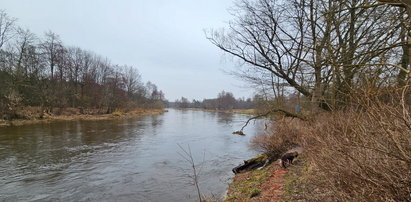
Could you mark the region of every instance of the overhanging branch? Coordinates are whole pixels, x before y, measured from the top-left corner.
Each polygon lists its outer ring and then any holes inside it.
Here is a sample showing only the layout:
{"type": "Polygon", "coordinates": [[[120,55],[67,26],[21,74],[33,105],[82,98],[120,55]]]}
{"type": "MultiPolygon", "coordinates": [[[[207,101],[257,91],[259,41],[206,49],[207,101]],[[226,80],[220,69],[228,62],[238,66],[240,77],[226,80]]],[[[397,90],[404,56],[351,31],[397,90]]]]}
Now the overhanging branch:
{"type": "Polygon", "coordinates": [[[306,121],[307,119],[306,117],[300,114],[293,113],[282,109],[273,109],[263,114],[260,114],[256,116],[252,117],[246,121],[245,125],[243,126],[239,132],[243,132],[244,128],[250,123],[250,121],[264,117],[266,117],[271,114],[274,113],[278,113],[278,112],[282,113],[287,117],[297,118],[301,120],[306,121]]]}

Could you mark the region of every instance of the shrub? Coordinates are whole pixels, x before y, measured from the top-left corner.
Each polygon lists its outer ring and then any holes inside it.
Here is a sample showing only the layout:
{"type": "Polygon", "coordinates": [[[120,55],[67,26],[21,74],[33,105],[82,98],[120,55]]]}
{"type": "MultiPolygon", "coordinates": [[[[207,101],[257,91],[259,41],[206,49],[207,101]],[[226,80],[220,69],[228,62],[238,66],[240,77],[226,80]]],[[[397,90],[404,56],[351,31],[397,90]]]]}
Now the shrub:
{"type": "Polygon", "coordinates": [[[330,197],[336,200],[381,201],[411,201],[411,120],[408,115],[409,109],[384,104],[368,107],[365,112],[350,111],[346,112],[338,112],[317,117],[307,134],[300,137],[300,142],[306,149],[310,163],[316,166],[318,178],[313,178],[316,182],[317,188],[333,193],[330,197]]]}
{"type": "Polygon", "coordinates": [[[410,108],[406,103],[408,93],[403,93],[402,96],[393,96],[389,100],[380,101],[374,97],[372,101],[360,103],[356,108],[335,112],[328,112],[317,116],[307,122],[285,119],[277,122],[274,127],[273,134],[260,136],[254,140],[254,145],[264,150],[271,151],[291,145],[298,144],[304,147],[306,164],[311,168],[310,173],[312,177],[305,179],[303,198],[309,201],[411,201],[411,123],[410,108]]]}
{"type": "Polygon", "coordinates": [[[121,116],[125,113],[121,110],[119,109],[116,109],[113,113],[112,111],[112,115],[115,116],[121,116]]]}
{"type": "Polygon", "coordinates": [[[268,133],[262,134],[254,138],[251,143],[252,147],[257,150],[264,153],[268,153],[275,156],[278,156],[297,145],[297,140],[301,133],[304,128],[304,122],[297,119],[286,118],[279,120],[274,124],[273,123],[272,133],[268,133]]]}

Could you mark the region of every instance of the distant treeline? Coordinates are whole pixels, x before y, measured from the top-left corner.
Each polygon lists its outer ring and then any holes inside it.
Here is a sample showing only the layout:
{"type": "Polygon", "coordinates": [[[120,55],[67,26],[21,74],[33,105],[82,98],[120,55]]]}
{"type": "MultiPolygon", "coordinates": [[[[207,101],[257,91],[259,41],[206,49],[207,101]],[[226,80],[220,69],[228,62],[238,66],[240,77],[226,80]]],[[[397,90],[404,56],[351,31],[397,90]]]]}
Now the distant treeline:
{"type": "Polygon", "coordinates": [[[195,100],[191,101],[184,97],[175,101],[176,102],[169,102],[167,107],[188,108],[194,108],[211,109],[215,110],[216,109],[220,110],[243,109],[253,109],[255,106],[255,101],[250,98],[245,99],[243,98],[236,99],[232,93],[223,91],[222,92],[218,94],[217,98],[211,99],[205,99],[202,101],[195,100]]]}
{"type": "Polygon", "coordinates": [[[47,112],[53,111],[53,108],[94,108],[110,113],[117,108],[128,109],[137,107],[154,108],[163,107],[164,93],[158,89],[156,85],[150,82],[143,84],[138,70],[132,66],[112,64],[108,58],[96,54],[79,48],[64,45],[58,35],[50,31],[39,37],[28,30],[15,25],[16,20],[8,16],[4,11],[0,11],[0,118],[10,119],[19,118],[16,112],[23,107],[28,106],[41,107],[42,111],[47,112]]]}

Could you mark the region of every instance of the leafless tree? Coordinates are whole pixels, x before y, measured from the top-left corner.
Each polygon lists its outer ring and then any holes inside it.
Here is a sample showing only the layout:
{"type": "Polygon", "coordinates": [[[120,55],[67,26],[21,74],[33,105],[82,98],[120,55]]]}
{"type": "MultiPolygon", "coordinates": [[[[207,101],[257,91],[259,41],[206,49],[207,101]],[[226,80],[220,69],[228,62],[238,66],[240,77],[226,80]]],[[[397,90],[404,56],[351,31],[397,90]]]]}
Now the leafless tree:
{"type": "Polygon", "coordinates": [[[14,31],[14,24],[16,20],[17,19],[9,17],[7,13],[5,11],[1,10],[0,11],[0,49],[2,48],[4,44],[8,42],[13,36],[15,34],[14,31]]]}
{"type": "Polygon", "coordinates": [[[45,58],[45,60],[48,65],[50,69],[50,76],[53,81],[54,77],[54,73],[56,65],[58,62],[61,50],[63,48],[62,43],[59,36],[51,31],[50,31],[45,33],[45,38],[42,43],[41,46],[43,50],[43,54],[45,58]]]}
{"type": "Polygon", "coordinates": [[[136,68],[112,64],[109,59],[77,47],[71,47],[65,46],[58,35],[50,31],[46,33],[43,38],[37,36],[28,30],[16,27],[14,18],[9,17],[4,11],[0,11],[0,118],[7,117],[18,117],[16,108],[27,106],[37,106],[48,112],[53,112],[53,108],[62,108],[66,107],[79,108],[82,113],[84,108],[97,108],[101,111],[111,112],[117,108],[128,109],[138,107],[163,107],[164,93],[153,83],[146,87],[141,83],[141,77],[136,68]]]}
{"type": "Polygon", "coordinates": [[[138,70],[131,66],[125,66],[121,68],[124,76],[123,78],[125,85],[127,93],[130,97],[133,94],[137,93],[139,86],[142,86],[141,75],[138,71],[138,70]]]}
{"type": "Polygon", "coordinates": [[[233,94],[229,92],[222,91],[222,92],[218,94],[217,101],[217,103],[218,109],[225,110],[230,110],[234,108],[236,104],[236,100],[233,94]]]}
{"type": "Polygon", "coordinates": [[[331,109],[347,102],[349,98],[348,94],[352,89],[363,85],[361,75],[371,74],[370,78],[376,78],[375,82],[379,84],[387,81],[381,78],[385,76],[382,70],[391,66],[384,64],[391,62],[396,64],[398,60],[390,55],[390,51],[398,50],[401,45],[399,34],[400,23],[389,15],[394,8],[364,0],[350,0],[340,1],[322,0],[318,1],[307,0],[278,1],[274,0],[239,0],[232,12],[235,19],[231,21],[227,30],[213,31],[208,33],[209,40],[223,51],[243,62],[250,71],[244,71],[249,79],[266,80],[260,84],[275,87],[276,83],[285,83],[311,100],[313,104],[324,109],[331,109]],[[246,74],[251,71],[258,74],[246,74]]]}
{"type": "Polygon", "coordinates": [[[15,66],[17,74],[21,76],[23,75],[26,76],[30,73],[33,73],[38,74],[39,70],[37,67],[38,67],[38,56],[36,48],[37,38],[35,35],[28,30],[24,30],[20,28],[18,29],[17,30],[17,39],[15,40],[16,58],[16,66],[15,66]]]}

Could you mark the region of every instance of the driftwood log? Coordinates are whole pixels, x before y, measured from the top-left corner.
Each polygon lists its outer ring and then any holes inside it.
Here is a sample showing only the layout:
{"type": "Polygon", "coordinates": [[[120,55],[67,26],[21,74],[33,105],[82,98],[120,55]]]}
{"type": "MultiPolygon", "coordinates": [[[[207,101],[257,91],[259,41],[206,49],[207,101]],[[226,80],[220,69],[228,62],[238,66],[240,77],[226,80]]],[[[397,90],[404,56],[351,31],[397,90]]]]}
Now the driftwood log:
{"type": "Polygon", "coordinates": [[[258,156],[258,157],[247,160],[244,161],[244,163],[232,169],[232,170],[235,174],[247,171],[253,170],[264,167],[277,160],[278,159],[280,159],[280,165],[284,168],[286,168],[292,164],[294,159],[302,152],[302,148],[298,147],[281,154],[275,153],[277,154],[270,154],[266,153],[258,156]]]}
{"type": "Polygon", "coordinates": [[[236,131],[231,134],[234,134],[244,136],[246,135],[242,132],[244,131],[236,131]]]}
{"type": "Polygon", "coordinates": [[[249,159],[250,160],[245,160],[244,163],[232,169],[232,170],[235,174],[240,173],[245,171],[254,170],[265,166],[268,165],[278,158],[279,157],[275,155],[263,154],[255,158],[249,159]]]}

